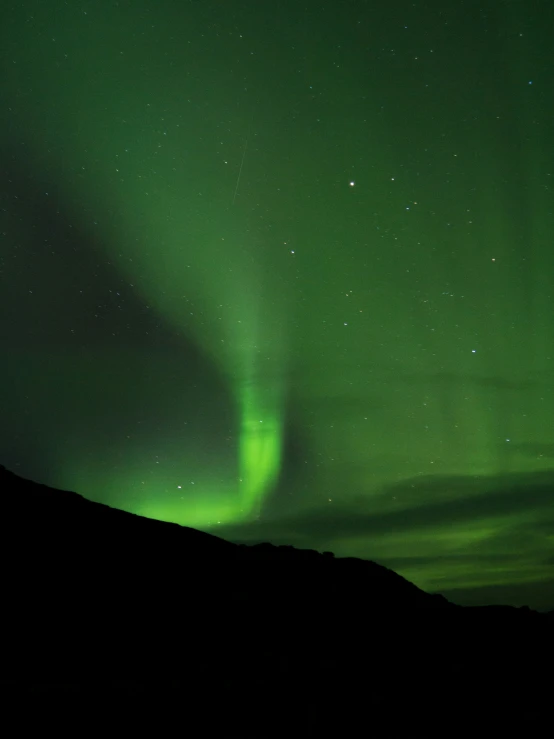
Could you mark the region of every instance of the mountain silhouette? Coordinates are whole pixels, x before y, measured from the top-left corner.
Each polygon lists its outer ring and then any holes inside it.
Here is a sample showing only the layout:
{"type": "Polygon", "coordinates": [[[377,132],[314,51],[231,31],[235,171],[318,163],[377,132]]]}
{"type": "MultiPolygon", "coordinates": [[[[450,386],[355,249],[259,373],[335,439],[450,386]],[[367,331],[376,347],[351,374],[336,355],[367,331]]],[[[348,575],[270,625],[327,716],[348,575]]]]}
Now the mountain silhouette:
{"type": "Polygon", "coordinates": [[[212,736],[351,736],[370,714],[375,731],[417,730],[417,714],[428,704],[466,727],[533,725],[544,726],[549,718],[549,690],[545,676],[552,656],[553,616],[513,607],[461,608],[439,595],[428,594],[390,570],[374,562],[270,544],[240,545],[194,529],[148,519],[92,502],[75,493],[53,489],[21,478],[0,466],[2,498],[3,626],[2,697],[27,703],[47,694],[49,707],[70,695],[86,711],[106,705],[106,695],[116,696],[134,711],[138,705],[162,699],[175,708],[185,699],[189,715],[209,711],[212,736]]]}

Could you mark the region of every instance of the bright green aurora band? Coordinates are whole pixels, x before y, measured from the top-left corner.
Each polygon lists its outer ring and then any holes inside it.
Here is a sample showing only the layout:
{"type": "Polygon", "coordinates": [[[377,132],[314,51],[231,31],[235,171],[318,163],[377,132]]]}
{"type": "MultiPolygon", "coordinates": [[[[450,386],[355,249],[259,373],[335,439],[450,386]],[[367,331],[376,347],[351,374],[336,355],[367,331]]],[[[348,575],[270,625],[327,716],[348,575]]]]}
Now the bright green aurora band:
{"type": "Polygon", "coordinates": [[[545,594],[553,583],[554,377],[554,142],[550,5],[488,1],[448,4],[262,1],[48,2],[33,0],[7,7],[0,23],[3,81],[1,158],[7,168],[0,212],[0,326],[2,333],[0,463],[23,475],[138,514],[209,530],[236,541],[271,541],[375,559],[430,591],[439,591],[458,602],[509,602],[554,607],[545,594]]]}
{"type": "MultiPolygon", "coordinates": [[[[168,319],[178,327],[186,323],[188,308],[175,308],[181,304],[173,297],[184,291],[189,295],[199,290],[193,301],[214,328],[206,333],[203,324],[192,324],[190,328],[197,329],[195,337],[229,380],[237,409],[238,463],[237,488],[223,489],[221,483],[198,498],[167,504],[152,495],[137,512],[147,516],[202,527],[251,519],[253,513],[259,514],[264,496],[271,492],[279,474],[283,428],[283,402],[286,379],[286,342],[279,329],[285,318],[285,306],[276,295],[270,301],[271,287],[256,264],[256,255],[234,244],[221,244],[223,237],[209,232],[205,240],[197,237],[194,256],[199,255],[200,268],[192,269],[189,258],[183,255],[182,240],[187,231],[186,221],[172,220],[166,234],[163,227],[169,220],[162,217],[160,232],[170,258],[162,260],[156,250],[141,253],[137,265],[140,272],[149,276],[145,290],[148,300],[168,319]],[[214,305],[210,292],[219,297],[220,305],[214,305]],[[234,257],[225,259],[221,248],[230,254],[234,257]]],[[[138,479],[121,480],[123,487],[137,487],[138,479]]],[[[136,274],[130,272],[129,280],[136,280],[136,274]]]]}

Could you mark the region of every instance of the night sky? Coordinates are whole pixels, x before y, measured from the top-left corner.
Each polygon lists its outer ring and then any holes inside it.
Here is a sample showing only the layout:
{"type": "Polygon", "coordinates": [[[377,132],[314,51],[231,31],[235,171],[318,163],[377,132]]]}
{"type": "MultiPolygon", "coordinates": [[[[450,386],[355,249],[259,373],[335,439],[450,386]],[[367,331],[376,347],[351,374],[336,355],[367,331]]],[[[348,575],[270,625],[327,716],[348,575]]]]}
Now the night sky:
{"type": "Polygon", "coordinates": [[[237,542],[269,541],[376,560],[422,587],[462,604],[507,603],[554,609],[554,56],[551,49],[554,9],[550,0],[382,1],[316,0],[136,0],[29,0],[4,8],[1,25],[0,197],[0,463],[18,474],[136,513],[207,530],[237,542]]]}

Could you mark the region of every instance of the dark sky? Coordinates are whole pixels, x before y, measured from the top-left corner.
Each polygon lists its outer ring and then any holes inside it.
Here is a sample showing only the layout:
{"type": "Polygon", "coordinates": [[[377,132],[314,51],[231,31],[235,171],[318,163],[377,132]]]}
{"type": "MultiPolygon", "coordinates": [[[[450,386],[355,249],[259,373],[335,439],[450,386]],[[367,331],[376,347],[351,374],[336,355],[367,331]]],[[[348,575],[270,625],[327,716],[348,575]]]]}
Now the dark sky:
{"type": "Polygon", "coordinates": [[[383,1],[137,0],[32,0],[5,8],[0,26],[2,76],[0,124],[0,373],[0,462],[17,473],[136,513],[197,527],[240,542],[266,540],[377,560],[421,586],[460,603],[509,603],[554,608],[554,124],[552,35],[554,11],[550,0],[383,1]]]}

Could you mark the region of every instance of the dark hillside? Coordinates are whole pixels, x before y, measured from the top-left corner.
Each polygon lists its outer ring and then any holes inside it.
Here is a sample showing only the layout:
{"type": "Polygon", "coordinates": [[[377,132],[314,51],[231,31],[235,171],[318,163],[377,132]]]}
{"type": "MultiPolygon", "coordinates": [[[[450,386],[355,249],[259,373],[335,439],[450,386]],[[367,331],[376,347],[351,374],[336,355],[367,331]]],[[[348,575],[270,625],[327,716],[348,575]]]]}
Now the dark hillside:
{"type": "Polygon", "coordinates": [[[226,707],[210,717],[226,736],[354,736],[354,728],[371,712],[373,726],[405,729],[413,725],[415,712],[443,715],[457,725],[503,721],[509,705],[511,727],[516,722],[529,726],[548,717],[551,687],[546,679],[552,656],[552,617],[512,607],[461,608],[436,595],[427,594],[392,571],[372,562],[265,544],[247,548],[192,529],[145,519],[22,479],[2,468],[0,474],[3,498],[2,539],[5,644],[2,663],[3,695],[11,701],[46,700],[50,708],[71,698],[72,705],[105,707],[108,698],[127,706],[163,701],[197,716],[215,704],[226,707]]]}

